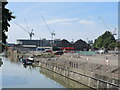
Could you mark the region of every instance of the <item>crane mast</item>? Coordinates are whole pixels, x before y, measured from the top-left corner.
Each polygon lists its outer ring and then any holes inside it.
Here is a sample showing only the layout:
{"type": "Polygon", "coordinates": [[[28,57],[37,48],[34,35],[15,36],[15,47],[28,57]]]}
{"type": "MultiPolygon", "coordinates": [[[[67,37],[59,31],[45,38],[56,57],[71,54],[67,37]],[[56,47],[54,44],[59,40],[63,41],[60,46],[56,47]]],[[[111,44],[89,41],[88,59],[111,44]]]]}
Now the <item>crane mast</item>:
{"type": "Polygon", "coordinates": [[[46,26],[48,29],[51,35],[52,45],[53,47],[54,43],[54,39],[55,33],[54,30],[52,33],[51,30],[48,25],[44,17],[42,15],[41,17],[46,25],[46,26]]]}

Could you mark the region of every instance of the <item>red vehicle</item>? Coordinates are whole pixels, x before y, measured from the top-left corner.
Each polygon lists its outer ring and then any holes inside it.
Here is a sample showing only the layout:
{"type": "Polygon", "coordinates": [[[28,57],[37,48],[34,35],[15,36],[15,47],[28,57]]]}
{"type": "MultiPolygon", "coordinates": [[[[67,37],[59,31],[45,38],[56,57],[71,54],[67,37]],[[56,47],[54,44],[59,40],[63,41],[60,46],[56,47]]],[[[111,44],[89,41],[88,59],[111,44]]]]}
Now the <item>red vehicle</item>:
{"type": "Polygon", "coordinates": [[[72,52],[70,51],[74,52],[74,49],[76,48],[72,47],[62,47],[61,49],[66,52],[72,52]]]}
{"type": "Polygon", "coordinates": [[[47,50],[44,52],[51,52],[52,54],[52,50],[47,50]]]}

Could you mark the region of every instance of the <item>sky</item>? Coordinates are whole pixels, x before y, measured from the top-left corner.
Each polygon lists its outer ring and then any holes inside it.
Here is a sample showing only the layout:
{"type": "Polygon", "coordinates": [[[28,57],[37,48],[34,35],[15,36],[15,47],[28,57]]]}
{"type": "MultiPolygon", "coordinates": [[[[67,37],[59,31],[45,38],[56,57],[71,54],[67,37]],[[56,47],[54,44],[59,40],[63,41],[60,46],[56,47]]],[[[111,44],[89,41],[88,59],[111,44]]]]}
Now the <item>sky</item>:
{"type": "Polygon", "coordinates": [[[13,13],[13,14],[17,18],[9,22],[11,26],[7,34],[8,36],[8,40],[6,40],[10,43],[15,43],[17,39],[29,39],[29,34],[14,23],[20,24],[19,25],[25,29],[30,32],[33,28],[34,35],[35,34],[32,38],[33,39],[40,39],[45,38],[50,40],[51,38],[51,34],[49,33],[54,31],[55,33],[54,39],[66,39],[70,41],[74,40],[75,41],[81,39],[82,39],[85,41],[89,40],[93,40],[94,41],[97,37],[101,35],[107,30],[108,30],[104,23],[97,17],[101,17],[107,25],[112,33],[116,27],[117,29],[118,27],[118,3],[116,2],[9,2],[7,6],[6,7],[10,9],[13,13]],[[41,17],[42,15],[47,23],[47,25],[46,24],[42,18],[41,17]],[[47,27],[47,26],[48,25],[50,29],[49,31],[47,27]]]}

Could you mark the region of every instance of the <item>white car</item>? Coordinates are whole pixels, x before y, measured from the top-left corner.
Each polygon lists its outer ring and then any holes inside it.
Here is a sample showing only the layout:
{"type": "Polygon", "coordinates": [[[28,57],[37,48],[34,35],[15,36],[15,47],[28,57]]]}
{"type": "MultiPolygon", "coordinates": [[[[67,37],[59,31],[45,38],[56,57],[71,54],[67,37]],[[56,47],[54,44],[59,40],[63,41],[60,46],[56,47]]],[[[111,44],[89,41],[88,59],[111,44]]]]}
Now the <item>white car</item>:
{"type": "Polygon", "coordinates": [[[106,51],[102,50],[98,50],[99,55],[100,54],[102,54],[106,51]]]}

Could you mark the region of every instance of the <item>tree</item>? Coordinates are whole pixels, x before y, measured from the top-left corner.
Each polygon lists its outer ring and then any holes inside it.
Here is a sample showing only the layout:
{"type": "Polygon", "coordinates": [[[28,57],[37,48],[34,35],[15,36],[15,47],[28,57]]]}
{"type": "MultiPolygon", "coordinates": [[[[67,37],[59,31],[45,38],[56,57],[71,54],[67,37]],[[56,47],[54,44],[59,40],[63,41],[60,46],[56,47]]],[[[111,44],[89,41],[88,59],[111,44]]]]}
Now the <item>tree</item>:
{"type": "Polygon", "coordinates": [[[112,42],[114,43],[109,44],[108,49],[113,50],[114,50],[115,47],[117,47],[117,43],[116,42],[112,42]]]}
{"type": "Polygon", "coordinates": [[[114,44],[116,41],[114,37],[111,32],[107,31],[103,34],[104,35],[99,36],[95,41],[93,45],[93,48],[99,49],[100,48],[106,48],[107,49],[111,47],[113,48],[113,46],[116,46],[114,44]],[[109,45],[110,45],[110,46],[109,47],[109,45]]]}
{"type": "Polygon", "coordinates": [[[119,41],[117,42],[116,43],[116,47],[120,48],[120,41],[119,41]]]}
{"type": "MultiPolygon", "coordinates": [[[[2,2],[2,41],[5,45],[6,44],[7,34],[6,36],[5,32],[8,32],[8,27],[10,27],[10,26],[9,22],[13,19],[15,19],[15,16],[13,16],[11,11],[5,7],[8,3],[9,2],[2,2]]],[[[4,46],[3,47],[4,49],[4,46]]]]}

